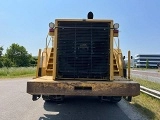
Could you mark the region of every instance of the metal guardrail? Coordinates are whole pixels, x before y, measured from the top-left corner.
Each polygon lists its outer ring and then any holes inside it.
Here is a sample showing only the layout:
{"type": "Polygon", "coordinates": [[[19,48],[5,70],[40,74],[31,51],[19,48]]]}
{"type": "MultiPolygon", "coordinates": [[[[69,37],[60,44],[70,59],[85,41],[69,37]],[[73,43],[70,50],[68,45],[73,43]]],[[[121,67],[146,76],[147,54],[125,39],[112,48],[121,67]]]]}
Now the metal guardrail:
{"type": "Polygon", "coordinates": [[[146,88],[148,87],[140,86],[140,91],[146,94],[156,98],[159,99],[160,99],[160,92],[152,89],[146,88]]]}

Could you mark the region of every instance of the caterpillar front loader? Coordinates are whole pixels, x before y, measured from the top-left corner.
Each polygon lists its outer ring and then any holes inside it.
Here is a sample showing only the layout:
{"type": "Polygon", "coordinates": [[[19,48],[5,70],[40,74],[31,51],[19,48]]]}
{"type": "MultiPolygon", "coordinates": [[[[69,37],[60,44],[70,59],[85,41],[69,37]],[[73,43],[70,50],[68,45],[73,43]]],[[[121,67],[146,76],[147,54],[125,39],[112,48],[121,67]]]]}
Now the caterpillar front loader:
{"type": "MultiPolygon", "coordinates": [[[[36,78],[27,82],[27,93],[31,94],[33,100],[37,100],[42,96],[43,99],[47,101],[50,100],[54,100],[59,101],[63,100],[64,96],[98,96],[102,100],[106,100],[112,102],[119,102],[122,96],[127,96],[130,101],[132,96],[136,96],[140,94],[140,85],[136,82],[130,79],[130,64],[128,66],[128,74],[126,78],[126,71],[124,66],[124,62],[121,50],[119,47],[119,38],[118,41],[118,45],[114,48],[115,40],[118,36],[118,32],[119,24],[113,22],[113,20],[101,19],[93,19],[93,15],[91,11],[88,14],[88,19],[56,19],[54,23],[51,22],[49,25],[49,31],[48,35],[46,39],[46,46],[43,52],[39,50],[37,66],[37,71],[36,78]],[[52,45],[48,46],[50,42],[52,45]]],[[[130,51],[128,57],[128,62],[130,62],[130,51]]]]}

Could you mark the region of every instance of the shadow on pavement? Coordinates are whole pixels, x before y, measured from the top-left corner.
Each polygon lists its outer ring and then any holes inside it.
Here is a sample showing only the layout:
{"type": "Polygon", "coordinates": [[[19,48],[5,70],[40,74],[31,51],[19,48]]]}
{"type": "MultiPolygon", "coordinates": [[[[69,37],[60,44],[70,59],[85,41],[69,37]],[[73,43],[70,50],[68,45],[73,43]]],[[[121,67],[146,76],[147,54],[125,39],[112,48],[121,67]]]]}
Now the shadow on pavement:
{"type": "Polygon", "coordinates": [[[85,97],[79,96],[73,97],[69,96],[67,97],[66,97],[63,103],[59,104],[52,102],[45,102],[44,104],[44,108],[46,111],[46,113],[44,113],[44,116],[40,117],[39,120],[107,120],[119,120],[117,119],[125,120],[129,120],[129,119],[117,105],[118,104],[113,104],[105,102],[100,102],[97,97],[85,97]]]}
{"type": "Polygon", "coordinates": [[[144,107],[139,104],[135,103],[134,105],[139,109],[140,109],[142,113],[146,115],[148,118],[148,119],[153,120],[157,119],[156,118],[155,112],[154,114],[151,110],[150,110],[145,107],[144,107]]]}

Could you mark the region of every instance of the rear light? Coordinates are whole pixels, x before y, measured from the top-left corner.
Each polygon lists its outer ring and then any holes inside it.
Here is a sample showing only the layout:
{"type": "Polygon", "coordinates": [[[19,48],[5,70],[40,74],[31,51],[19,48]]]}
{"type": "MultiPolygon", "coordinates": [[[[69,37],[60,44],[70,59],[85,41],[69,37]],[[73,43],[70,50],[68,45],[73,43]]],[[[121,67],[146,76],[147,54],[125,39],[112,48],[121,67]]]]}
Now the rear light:
{"type": "Polygon", "coordinates": [[[54,32],[54,28],[50,28],[49,31],[50,32],[54,32]]]}
{"type": "Polygon", "coordinates": [[[115,30],[116,29],[112,30],[115,32],[113,33],[119,33],[119,30],[115,30]]]}
{"type": "Polygon", "coordinates": [[[113,35],[114,37],[118,37],[119,30],[114,29],[113,31],[113,35]]]}
{"type": "Polygon", "coordinates": [[[49,31],[49,33],[48,33],[50,36],[54,36],[54,31],[55,29],[54,28],[50,28],[49,31]]]}

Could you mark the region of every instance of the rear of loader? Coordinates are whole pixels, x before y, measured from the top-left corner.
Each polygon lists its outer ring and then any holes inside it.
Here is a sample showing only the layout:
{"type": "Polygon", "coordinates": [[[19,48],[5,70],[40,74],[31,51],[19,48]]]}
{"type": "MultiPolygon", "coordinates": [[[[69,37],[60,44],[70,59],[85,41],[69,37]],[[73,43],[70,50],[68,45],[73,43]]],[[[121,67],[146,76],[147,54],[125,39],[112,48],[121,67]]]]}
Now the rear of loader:
{"type": "MultiPolygon", "coordinates": [[[[27,93],[33,95],[33,100],[36,100],[42,96],[44,100],[63,100],[63,97],[67,95],[78,96],[99,96],[103,100],[107,100],[112,102],[116,102],[120,101],[122,96],[129,96],[130,101],[132,96],[136,96],[140,94],[140,85],[137,83],[131,80],[129,74],[127,79],[126,76],[123,60],[122,53],[119,47],[119,39],[118,42],[117,48],[114,48],[114,38],[118,36],[118,24],[114,24],[112,20],[90,19],[56,19],[54,23],[50,23],[50,27],[49,34],[50,39],[48,42],[46,39],[46,47],[43,51],[39,50],[39,55],[37,65],[37,73],[36,78],[27,82],[27,93]],[[49,49],[49,42],[53,43],[49,49]]],[[[129,62],[130,60],[130,54],[129,56],[129,62]]]]}

